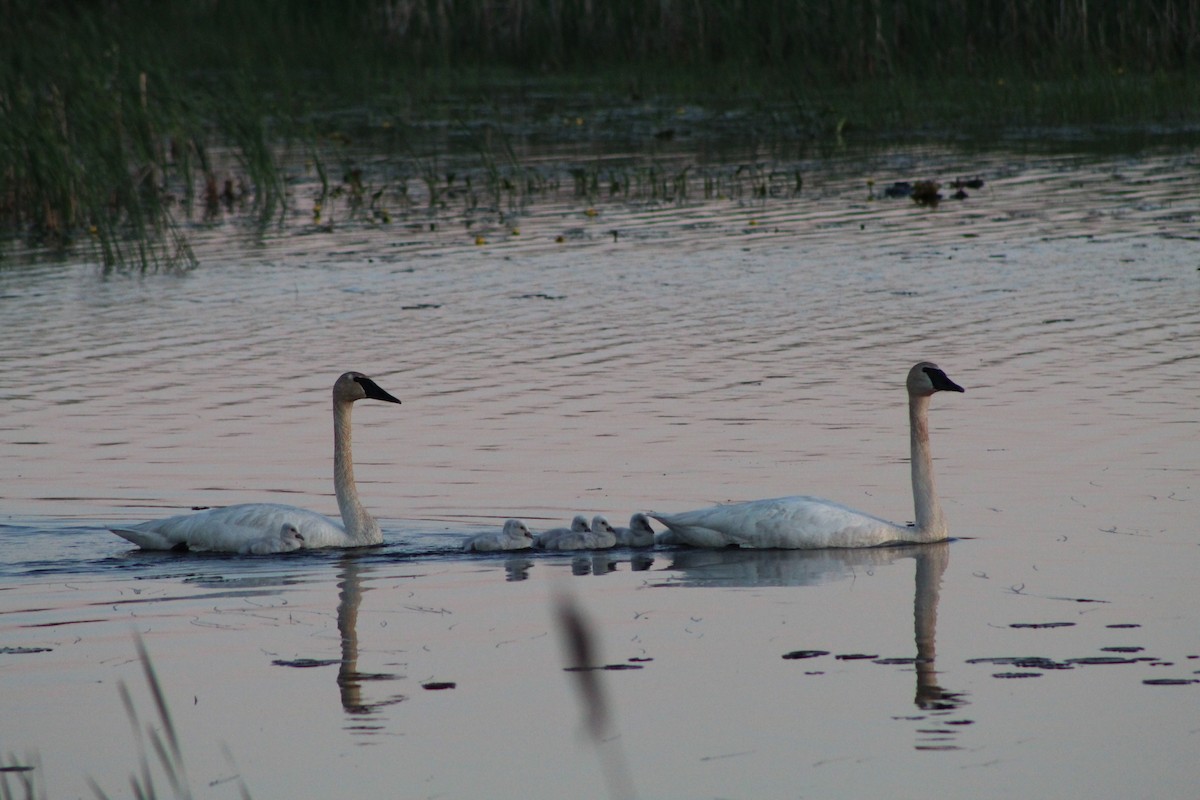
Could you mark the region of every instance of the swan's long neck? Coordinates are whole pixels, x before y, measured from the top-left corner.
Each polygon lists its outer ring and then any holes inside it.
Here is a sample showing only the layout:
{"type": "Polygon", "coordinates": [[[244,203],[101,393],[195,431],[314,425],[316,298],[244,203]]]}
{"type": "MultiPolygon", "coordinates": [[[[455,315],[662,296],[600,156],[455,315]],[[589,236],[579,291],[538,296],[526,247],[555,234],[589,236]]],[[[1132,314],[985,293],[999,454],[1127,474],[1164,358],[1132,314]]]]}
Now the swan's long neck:
{"type": "Polygon", "coordinates": [[[352,544],[372,544],[382,541],[382,534],[376,520],[368,513],[359,500],[353,469],[351,423],[352,402],[335,399],[333,405],[334,427],[334,485],[340,512],[347,535],[352,544]]]}
{"type": "Polygon", "coordinates": [[[948,533],[942,510],[936,494],[928,429],[928,412],[930,397],[912,395],[910,399],[911,462],[912,480],[918,541],[937,541],[947,538],[948,533]]]}

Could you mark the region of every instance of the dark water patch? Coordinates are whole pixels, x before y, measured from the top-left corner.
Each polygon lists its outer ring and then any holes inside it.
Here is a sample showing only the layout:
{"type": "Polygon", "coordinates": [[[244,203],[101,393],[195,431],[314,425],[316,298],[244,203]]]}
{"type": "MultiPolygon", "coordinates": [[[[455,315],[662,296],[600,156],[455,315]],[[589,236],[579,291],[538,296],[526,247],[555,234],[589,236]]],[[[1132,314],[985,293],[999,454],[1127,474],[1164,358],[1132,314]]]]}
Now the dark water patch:
{"type": "MultiPolygon", "coordinates": [[[[42,647],[7,646],[9,647],[0,647],[0,655],[16,654],[17,655],[52,652],[54,648],[42,647]]],[[[24,626],[27,627],[35,627],[33,626],[24,626]]]]}
{"type": "Polygon", "coordinates": [[[423,689],[431,691],[439,691],[455,689],[457,686],[457,682],[445,681],[439,682],[429,682],[421,684],[423,689]]]}
{"type": "Polygon", "coordinates": [[[1124,658],[1113,656],[1093,656],[1089,657],[1084,657],[1067,659],[1067,663],[1083,665],[1100,665],[1123,664],[1129,664],[1138,663],[1137,659],[1124,658]]]}
{"type": "Polygon", "coordinates": [[[1019,629],[1038,629],[1057,628],[1075,626],[1077,623],[1069,622],[1048,622],[1046,623],[1013,623],[1008,627],[1019,629]]]}
{"type": "Polygon", "coordinates": [[[782,658],[786,660],[797,660],[806,659],[829,655],[829,651],[817,650],[797,650],[783,654],[782,658]]]}
{"type": "Polygon", "coordinates": [[[1000,673],[994,673],[992,677],[1000,679],[1018,679],[1042,677],[1045,673],[1035,672],[1004,672],[1000,673]]]}
{"type": "Polygon", "coordinates": [[[563,671],[572,672],[613,671],[636,670],[645,668],[639,664],[621,663],[616,663],[597,666],[575,666],[563,668],[563,671]]]}
{"type": "Polygon", "coordinates": [[[1133,653],[1142,652],[1145,648],[1138,646],[1112,646],[1108,647],[1101,647],[1100,650],[1106,652],[1133,653]]]}
{"type": "Polygon", "coordinates": [[[918,657],[887,657],[874,659],[872,663],[883,665],[913,665],[923,663],[928,663],[930,659],[918,657]]]}
{"type": "Polygon", "coordinates": [[[338,681],[340,685],[344,685],[369,681],[385,681],[398,680],[402,677],[394,673],[371,673],[354,671],[339,674],[338,681]]]}
{"type": "Polygon", "coordinates": [[[1145,685],[1162,686],[1174,686],[1196,684],[1200,684],[1200,679],[1170,678],[1160,678],[1156,679],[1145,679],[1141,682],[1145,685]]]}
{"type": "MultiPolygon", "coordinates": [[[[100,622],[106,622],[110,620],[100,618],[95,618],[91,619],[69,620],[65,621],[42,623],[33,623],[18,626],[22,628],[46,628],[100,622]]],[[[115,604],[113,603],[105,603],[104,605],[115,604]]]]}
{"type": "Polygon", "coordinates": [[[1117,629],[1125,629],[1140,628],[1142,624],[1134,623],[1117,623],[1115,624],[1109,624],[1105,626],[1106,628],[1117,629]]]}
{"type": "Polygon", "coordinates": [[[841,660],[873,660],[878,659],[878,654],[849,653],[851,654],[839,654],[835,656],[836,659],[841,660]]]}
{"type": "Polygon", "coordinates": [[[296,668],[307,668],[328,666],[342,664],[341,659],[317,659],[301,658],[292,660],[278,659],[271,661],[272,665],[296,668]]]}
{"type": "Polygon", "coordinates": [[[1068,670],[1074,667],[1069,663],[1056,661],[1048,658],[1022,656],[1024,657],[988,657],[968,659],[965,663],[972,664],[983,664],[1008,665],[1026,669],[1055,670],[1068,670]]]}

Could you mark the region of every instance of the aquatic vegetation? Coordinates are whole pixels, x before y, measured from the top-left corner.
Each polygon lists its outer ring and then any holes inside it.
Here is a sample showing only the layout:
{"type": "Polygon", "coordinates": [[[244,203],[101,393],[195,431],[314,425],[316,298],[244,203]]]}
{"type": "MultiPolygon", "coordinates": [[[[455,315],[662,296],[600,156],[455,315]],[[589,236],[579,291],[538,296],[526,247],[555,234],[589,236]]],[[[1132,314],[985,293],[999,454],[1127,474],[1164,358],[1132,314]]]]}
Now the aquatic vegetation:
{"type": "Polygon", "coordinates": [[[763,198],[802,188],[799,171],[779,175],[766,159],[734,175],[708,172],[709,159],[680,164],[671,149],[694,138],[740,148],[863,137],[995,136],[1001,128],[1076,125],[1188,126],[1200,107],[1200,88],[1189,77],[1200,49],[1200,0],[1120,0],[1098,6],[1078,0],[1048,4],[993,0],[948,7],[933,0],[884,5],[866,0],[730,0],[720,3],[557,0],[392,3],[364,0],[333,4],[286,0],[234,5],[136,0],[77,6],[12,0],[0,41],[6,60],[0,71],[0,236],[58,249],[85,244],[105,266],[191,266],[197,261],[188,244],[188,226],[219,221],[223,214],[257,229],[286,222],[294,173],[287,166],[293,147],[307,153],[323,187],[311,210],[314,224],[331,225],[343,201],[350,218],[388,225],[397,209],[458,207],[512,212],[568,181],[579,197],[683,202],[691,192],[763,198]],[[534,144],[566,144],[557,164],[529,158],[534,144]],[[382,155],[383,161],[331,171],[331,164],[358,160],[349,147],[382,155]],[[596,155],[596,148],[639,156],[620,166],[596,155]]]}

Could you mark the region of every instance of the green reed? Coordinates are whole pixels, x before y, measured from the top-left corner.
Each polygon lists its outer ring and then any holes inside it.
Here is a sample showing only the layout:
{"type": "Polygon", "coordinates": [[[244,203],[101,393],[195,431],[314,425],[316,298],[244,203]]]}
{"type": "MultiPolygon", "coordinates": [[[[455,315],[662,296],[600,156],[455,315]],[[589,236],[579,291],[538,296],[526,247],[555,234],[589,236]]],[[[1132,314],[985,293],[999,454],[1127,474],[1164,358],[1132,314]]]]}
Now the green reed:
{"type": "Polygon", "coordinates": [[[589,109],[696,103],[712,111],[741,110],[756,135],[781,141],[946,134],[978,136],[1010,126],[1194,124],[1200,109],[1200,89],[1193,78],[1200,53],[1200,0],[707,0],[473,0],[416,0],[412,2],[281,0],[218,4],[191,0],[119,0],[81,4],[0,0],[0,237],[60,247],[89,242],[105,265],[192,265],[187,228],[228,208],[256,227],[282,223],[290,200],[284,158],[292,148],[315,154],[322,170],[341,160],[324,145],[334,134],[363,142],[416,166],[389,177],[337,182],[337,174],[322,174],[324,202],[337,185],[355,209],[380,222],[406,197],[408,180],[426,184],[430,208],[460,200],[470,207],[510,207],[573,177],[579,194],[629,197],[631,191],[656,199],[680,198],[688,191],[689,177],[658,172],[652,153],[645,169],[610,178],[593,174],[586,160],[562,165],[561,176],[524,163],[513,136],[548,131],[559,137],[563,116],[586,117],[589,109]],[[452,175],[442,155],[413,131],[431,121],[463,133],[472,168],[452,175]]]}

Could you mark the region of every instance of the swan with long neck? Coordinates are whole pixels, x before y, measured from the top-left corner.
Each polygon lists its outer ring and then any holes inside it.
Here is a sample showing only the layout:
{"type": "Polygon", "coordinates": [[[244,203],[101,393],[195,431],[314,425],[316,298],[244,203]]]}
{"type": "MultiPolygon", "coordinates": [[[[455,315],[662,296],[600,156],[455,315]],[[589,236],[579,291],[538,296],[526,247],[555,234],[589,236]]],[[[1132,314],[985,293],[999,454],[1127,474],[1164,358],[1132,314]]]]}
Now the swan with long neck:
{"type": "Polygon", "coordinates": [[[351,433],[351,412],[354,401],[371,399],[400,404],[398,400],[365,375],[348,371],[339,377],[333,387],[334,457],[334,484],[342,525],[321,514],[289,505],[269,503],[240,504],[110,529],[114,533],[145,549],[232,552],[254,552],[255,545],[268,553],[271,540],[279,542],[280,552],[295,548],[297,541],[305,548],[352,547],[375,545],[382,542],[382,532],[378,523],[361,504],[354,478],[351,433]]]}
{"type": "Polygon", "coordinates": [[[726,547],[806,549],[867,547],[899,543],[927,543],[948,539],[948,529],[935,489],[929,440],[928,413],[931,396],[940,391],[965,392],[932,362],[920,362],[911,368],[906,381],[909,403],[912,484],[916,519],[913,525],[900,525],[821,498],[797,496],[734,503],[674,514],[651,512],[646,514],[667,526],[672,540],[699,547],[726,547]]]}

